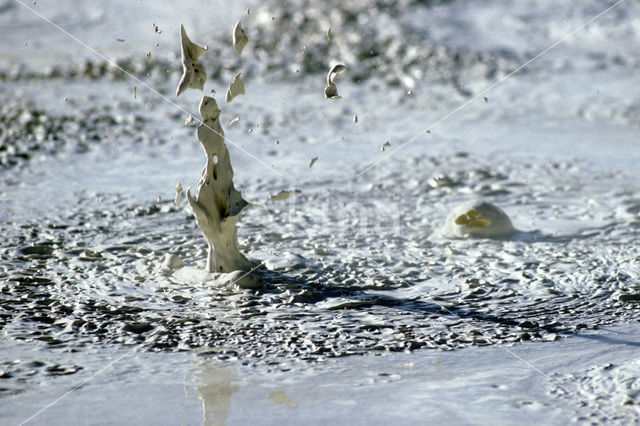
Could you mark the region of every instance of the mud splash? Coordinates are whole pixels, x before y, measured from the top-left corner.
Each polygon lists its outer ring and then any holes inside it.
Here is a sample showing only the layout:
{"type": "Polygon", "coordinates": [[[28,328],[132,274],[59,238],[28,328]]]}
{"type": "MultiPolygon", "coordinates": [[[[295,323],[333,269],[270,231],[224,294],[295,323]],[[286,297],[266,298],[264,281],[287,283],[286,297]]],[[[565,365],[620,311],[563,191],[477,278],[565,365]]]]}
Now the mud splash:
{"type": "MultiPolygon", "coordinates": [[[[195,260],[206,258],[206,249],[189,214],[170,201],[141,203],[104,193],[100,209],[95,208],[92,197],[81,199],[68,216],[1,225],[5,241],[1,266],[8,280],[2,287],[3,332],[15,339],[55,347],[79,348],[96,343],[135,345],[154,351],[203,349],[223,359],[240,359],[243,363],[268,365],[382,351],[401,351],[429,348],[447,349],[530,340],[553,340],[578,330],[636,318],[640,306],[626,295],[637,293],[638,252],[630,230],[638,227],[623,214],[565,235],[531,229],[505,241],[444,241],[432,236],[431,217],[440,217],[438,209],[425,210],[425,203],[447,207],[470,187],[502,188],[512,200],[533,197],[526,209],[543,207],[546,215],[562,221],[585,220],[590,208],[551,201],[553,184],[573,182],[567,190],[584,189],[583,175],[551,166],[543,170],[548,179],[531,187],[521,166],[490,172],[478,167],[479,158],[457,156],[450,167],[473,170],[463,175],[448,174],[455,185],[435,188],[428,184],[429,175],[418,175],[434,157],[412,162],[413,179],[399,181],[409,196],[399,199],[387,186],[395,165],[380,169],[379,178],[360,187],[356,180],[351,190],[337,188],[329,194],[301,192],[288,200],[299,204],[293,217],[285,204],[247,211],[246,225],[240,227],[241,248],[264,261],[268,268],[260,269],[265,289],[240,293],[232,286],[218,288],[166,271],[161,264],[165,253],[173,253],[193,267],[204,268],[195,260]],[[400,203],[400,223],[394,224],[395,213],[373,209],[372,193],[382,204],[400,203]],[[320,203],[330,207],[325,212],[315,207],[320,203]],[[296,255],[288,254],[294,240],[296,255]],[[349,202],[364,208],[350,209],[349,202]]],[[[518,206],[512,204],[514,223],[518,226],[518,206]]],[[[537,177],[542,170],[537,164],[530,165],[537,177]]],[[[600,200],[613,196],[603,189],[600,200]]]]}

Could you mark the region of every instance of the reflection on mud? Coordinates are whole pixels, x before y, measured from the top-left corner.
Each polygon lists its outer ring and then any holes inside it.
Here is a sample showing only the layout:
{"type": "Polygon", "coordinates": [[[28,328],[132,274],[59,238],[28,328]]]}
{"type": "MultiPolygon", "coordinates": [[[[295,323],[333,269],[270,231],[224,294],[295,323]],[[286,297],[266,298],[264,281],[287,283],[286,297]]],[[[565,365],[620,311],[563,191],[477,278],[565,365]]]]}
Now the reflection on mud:
{"type": "Polygon", "coordinates": [[[203,425],[208,426],[220,426],[225,425],[229,414],[231,403],[231,398],[234,392],[238,391],[238,386],[232,384],[237,377],[235,373],[231,367],[222,364],[218,361],[214,359],[202,359],[199,366],[193,371],[193,379],[195,383],[195,387],[202,402],[203,412],[203,425]]]}
{"type": "Polygon", "coordinates": [[[275,390],[268,393],[268,397],[273,400],[277,403],[287,405],[292,408],[298,408],[298,403],[290,398],[288,394],[281,390],[275,390]]]}

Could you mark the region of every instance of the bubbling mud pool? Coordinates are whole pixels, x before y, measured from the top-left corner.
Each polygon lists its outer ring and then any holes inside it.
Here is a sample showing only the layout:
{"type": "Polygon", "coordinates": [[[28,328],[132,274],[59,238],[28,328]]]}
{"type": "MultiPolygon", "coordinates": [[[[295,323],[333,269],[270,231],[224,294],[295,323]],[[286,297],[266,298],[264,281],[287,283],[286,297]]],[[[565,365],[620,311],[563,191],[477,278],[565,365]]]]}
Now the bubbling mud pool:
{"type": "MultiPolygon", "coordinates": [[[[529,340],[553,340],[578,330],[637,318],[637,246],[633,244],[639,201],[623,188],[614,192],[594,179],[585,183],[584,165],[520,163],[492,167],[492,160],[460,152],[445,159],[425,157],[404,162],[402,175],[393,161],[379,167],[375,176],[354,178],[350,183],[328,182],[332,190],[311,189],[248,210],[239,228],[241,249],[265,265],[257,270],[265,285],[258,291],[240,291],[234,286],[212,286],[203,265],[207,250],[188,210],[178,208],[172,200],[142,202],[115,193],[80,193],[64,215],[3,223],[4,246],[1,266],[8,279],[2,287],[4,333],[21,341],[78,349],[96,343],[134,345],[153,351],[207,349],[208,353],[256,365],[385,351],[403,351],[424,348],[448,349],[529,340]],[[530,222],[544,224],[579,222],[583,225],[564,234],[541,229],[522,230],[512,237],[499,240],[448,240],[437,235],[449,207],[465,197],[470,188],[501,201],[519,229],[528,229],[530,222]],[[162,263],[167,252],[180,258],[185,266],[172,268],[162,263]],[[556,198],[559,185],[576,197],[566,203],[556,198]],[[575,203],[585,191],[599,203],[575,203]],[[598,206],[620,205],[616,212],[598,206]]],[[[252,185],[254,190],[273,192],[272,182],[252,185]]],[[[314,182],[302,182],[301,187],[314,188],[314,182]]]]}
{"type": "MultiPolygon", "coordinates": [[[[243,119],[226,134],[280,170],[295,170],[295,179],[286,179],[259,168],[235,149],[232,154],[237,184],[254,208],[247,209],[239,223],[239,250],[260,263],[263,289],[242,291],[231,285],[213,286],[204,265],[208,250],[187,207],[174,205],[172,190],[178,178],[165,176],[182,169],[189,178],[202,167],[200,149],[191,129],[178,130],[186,116],[140,92],[132,99],[130,85],[102,66],[88,66],[86,72],[59,71],[45,75],[19,74],[0,86],[9,99],[26,99],[16,111],[3,108],[0,123],[21,142],[3,154],[0,187],[7,220],[1,221],[0,271],[6,277],[0,285],[0,324],[7,337],[51,350],[82,352],[95,345],[124,346],[146,351],[197,351],[203,355],[274,370],[349,355],[425,349],[451,350],[474,345],[497,345],[526,340],[555,340],[582,329],[638,319],[640,297],[638,236],[640,203],[635,185],[637,169],[600,164],[587,149],[524,155],[512,147],[532,144],[522,133],[504,131],[513,141],[486,141],[477,135],[508,126],[517,110],[493,97],[481,106],[495,108],[431,135],[436,140],[389,158],[362,175],[362,161],[393,136],[392,151],[414,122],[422,133],[425,115],[468,99],[470,91],[459,84],[471,68],[479,67],[482,83],[518,65],[526,56],[506,50],[477,52],[433,45],[427,85],[436,97],[407,94],[423,62],[412,54],[400,55],[392,36],[378,33],[356,52],[362,61],[350,59],[340,89],[341,100],[324,100],[325,30],[296,12],[275,14],[286,26],[304,20],[303,33],[322,34],[299,58],[306,80],[287,83],[290,90],[258,104],[259,95],[240,97],[226,107],[222,124],[239,115],[243,119]],[[500,239],[447,239],[441,232],[448,214],[455,206],[475,198],[491,201],[508,214],[518,232],[500,239]],[[283,106],[273,100],[311,92],[332,107],[310,102],[283,106]],[[381,80],[354,86],[375,69],[382,74],[381,80]],[[72,113],[48,109],[54,102],[75,107],[72,113]],[[105,169],[126,170],[101,179],[105,169]],[[399,55],[407,60],[399,64],[388,59],[399,55]],[[26,87],[20,91],[10,83],[18,81],[26,87]],[[269,196],[286,190],[289,197],[269,196]]],[[[277,40],[278,31],[269,32],[268,22],[257,27],[243,55],[283,49],[290,55],[272,55],[276,72],[247,64],[250,72],[271,76],[284,73],[298,43],[295,33],[277,40]]],[[[33,365],[34,376],[6,364],[2,393],[19,392],[30,379],[81,372],[83,365],[33,365]]],[[[163,94],[173,94],[180,69],[173,63],[143,61],[137,76],[148,72],[163,94]]],[[[207,68],[220,94],[240,68],[235,64],[207,68]]],[[[330,52],[344,53],[359,42],[340,37],[340,22],[333,21],[330,52]]],[[[523,114],[537,110],[538,69],[518,84],[533,90],[523,114]]],[[[255,95],[277,90],[276,83],[247,79],[255,95]]],[[[637,110],[632,101],[614,118],[628,125],[637,110]]],[[[349,6],[340,10],[344,25],[354,20],[349,6]]],[[[358,23],[371,32],[381,15],[358,23]]],[[[590,99],[579,98],[579,110],[589,112],[590,99]]],[[[608,67],[622,67],[619,63],[598,57],[608,67]]],[[[220,50],[215,43],[208,47],[214,57],[220,50]]],[[[528,133],[538,132],[537,124],[528,124],[528,133]]],[[[406,35],[396,21],[390,28],[406,35]]],[[[416,34],[413,44],[427,34],[416,34]]],[[[561,79],[548,82],[563,87],[561,79]]]]}

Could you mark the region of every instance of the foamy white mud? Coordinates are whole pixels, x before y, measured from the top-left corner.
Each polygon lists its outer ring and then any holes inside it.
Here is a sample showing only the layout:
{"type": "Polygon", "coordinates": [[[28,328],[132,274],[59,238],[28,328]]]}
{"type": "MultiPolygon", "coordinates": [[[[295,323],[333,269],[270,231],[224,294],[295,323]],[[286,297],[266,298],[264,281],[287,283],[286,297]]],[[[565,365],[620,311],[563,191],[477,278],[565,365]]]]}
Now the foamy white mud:
{"type": "Polygon", "coordinates": [[[86,423],[89,406],[95,423],[219,422],[238,423],[417,421],[444,423],[539,423],[640,421],[637,354],[640,278],[639,118],[640,12],[637,4],[625,1],[494,88],[494,84],[612,4],[593,0],[579,4],[454,1],[367,5],[356,2],[324,2],[304,8],[296,1],[204,8],[194,1],[183,8],[134,2],[26,4],[118,63],[139,80],[127,76],[15,2],[2,2],[0,23],[9,30],[0,55],[0,92],[6,101],[0,111],[0,231],[4,237],[0,250],[0,323],[3,335],[0,392],[2,423],[21,423],[78,384],[82,386],[29,421],[36,423],[86,423]],[[180,77],[179,26],[183,22],[193,42],[209,47],[201,61],[210,77],[204,92],[216,91],[238,189],[254,205],[238,220],[240,250],[260,263],[264,289],[248,292],[212,281],[204,269],[207,248],[187,206],[174,204],[176,184],[195,187],[204,161],[194,128],[183,126],[188,113],[195,117],[200,95],[187,91],[177,100],[174,91],[180,77]],[[449,239],[440,231],[447,215],[457,204],[480,198],[507,212],[518,232],[502,239],[449,239]],[[347,65],[337,81],[341,100],[325,99],[326,72],[334,62],[347,65]],[[240,19],[250,40],[239,58],[231,46],[233,25],[240,19]],[[247,94],[223,105],[226,86],[241,71],[247,94]],[[167,98],[173,105],[146,88],[145,83],[167,98]]]}

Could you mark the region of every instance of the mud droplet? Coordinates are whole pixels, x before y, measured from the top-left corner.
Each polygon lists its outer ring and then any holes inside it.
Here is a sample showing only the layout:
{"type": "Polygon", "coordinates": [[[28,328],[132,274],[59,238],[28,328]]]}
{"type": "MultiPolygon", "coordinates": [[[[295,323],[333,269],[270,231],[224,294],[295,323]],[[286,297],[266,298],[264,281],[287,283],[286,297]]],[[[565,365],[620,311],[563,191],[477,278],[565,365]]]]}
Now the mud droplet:
{"type": "Polygon", "coordinates": [[[206,53],[207,49],[199,46],[191,42],[187,35],[183,25],[180,26],[181,35],[181,58],[183,69],[183,73],[176,92],[177,97],[189,88],[203,90],[204,84],[206,80],[206,72],[204,67],[199,63],[198,59],[206,53]]]}
{"type": "Polygon", "coordinates": [[[244,29],[243,29],[241,21],[238,21],[234,28],[233,33],[233,46],[237,53],[240,54],[248,42],[249,40],[246,34],[244,29]]]}
{"type": "Polygon", "coordinates": [[[176,193],[175,200],[174,200],[176,205],[180,208],[181,206],[181,197],[183,190],[183,188],[180,182],[179,181],[174,189],[174,190],[176,193]]]}
{"type": "Polygon", "coordinates": [[[386,141],[381,147],[381,151],[383,151],[384,152],[386,148],[391,147],[391,145],[389,141],[386,141]]]}
{"type": "Polygon", "coordinates": [[[357,124],[359,120],[358,121],[358,117],[357,114],[354,114],[353,120],[354,124],[357,124]]]}
{"type": "Polygon", "coordinates": [[[297,189],[294,189],[290,190],[283,190],[278,193],[274,195],[270,195],[269,198],[272,201],[279,201],[284,200],[288,198],[292,195],[301,193],[301,191],[297,189]]]}
{"type": "Polygon", "coordinates": [[[148,62],[151,62],[152,58],[152,55],[150,51],[149,50],[146,54],[146,58],[148,62]]]}
{"type": "Polygon", "coordinates": [[[193,116],[189,115],[188,116],[185,120],[184,123],[185,128],[186,127],[194,127],[198,124],[197,123],[193,116]]]}
{"type": "Polygon", "coordinates": [[[309,168],[313,167],[313,166],[316,162],[318,159],[318,157],[315,157],[311,159],[309,166],[309,168]]]}
{"type": "Polygon", "coordinates": [[[346,66],[342,64],[335,64],[330,70],[327,75],[327,86],[325,89],[325,97],[329,99],[339,99],[341,98],[338,94],[337,88],[333,80],[336,78],[337,74],[345,70],[346,66]]]}
{"type": "Polygon", "coordinates": [[[244,84],[241,78],[241,73],[238,73],[234,78],[232,82],[229,86],[226,95],[226,102],[229,103],[237,96],[245,94],[245,89],[244,84]]]}
{"type": "Polygon", "coordinates": [[[341,98],[338,94],[336,85],[333,83],[329,83],[329,84],[325,89],[325,97],[329,99],[339,99],[341,98]]]}
{"type": "Polygon", "coordinates": [[[483,97],[483,98],[486,104],[487,102],[488,104],[488,98],[487,97],[483,97]]]}

